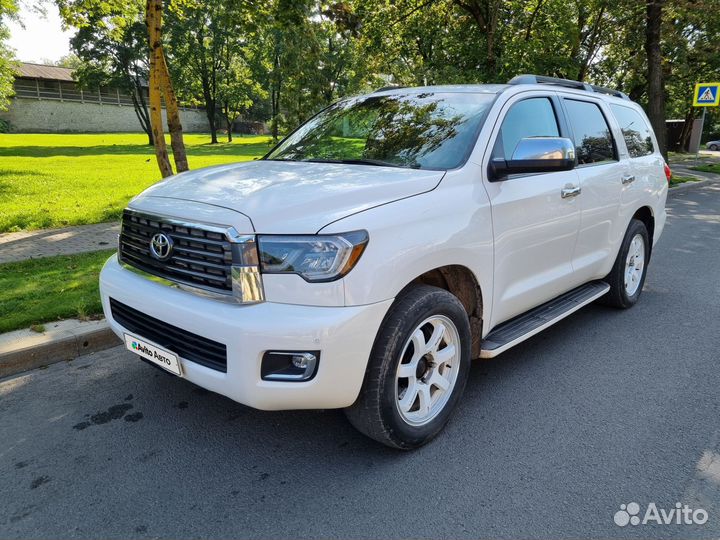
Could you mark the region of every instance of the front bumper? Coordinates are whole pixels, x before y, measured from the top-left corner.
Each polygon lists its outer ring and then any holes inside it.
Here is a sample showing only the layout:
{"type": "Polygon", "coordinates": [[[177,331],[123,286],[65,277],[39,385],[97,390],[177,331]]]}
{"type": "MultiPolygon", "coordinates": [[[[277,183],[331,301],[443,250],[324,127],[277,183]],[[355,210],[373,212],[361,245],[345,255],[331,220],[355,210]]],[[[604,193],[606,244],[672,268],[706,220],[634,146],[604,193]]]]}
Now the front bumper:
{"type": "Polygon", "coordinates": [[[227,372],[223,373],[181,358],[183,377],[200,386],[251,407],[267,410],[329,408],[347,407],[355,401],[359,393],[373,342],[392,300],[362,306],[342,307],[317,307],[266,302],[252,305],[238,305],[225,303],[190,293],[152,281],[122,267],[114,256],[107,261],[100,275],[100,289],[105,315],[113,331],[121,337],[126,330],[113,319],[109,303],[111,297],[145,314],[227,346],[227,372]],[[318,372],[311,381],[304,382],[270,382],[261,379],[261,359],[266,350],[321,350],[318,372]]]}

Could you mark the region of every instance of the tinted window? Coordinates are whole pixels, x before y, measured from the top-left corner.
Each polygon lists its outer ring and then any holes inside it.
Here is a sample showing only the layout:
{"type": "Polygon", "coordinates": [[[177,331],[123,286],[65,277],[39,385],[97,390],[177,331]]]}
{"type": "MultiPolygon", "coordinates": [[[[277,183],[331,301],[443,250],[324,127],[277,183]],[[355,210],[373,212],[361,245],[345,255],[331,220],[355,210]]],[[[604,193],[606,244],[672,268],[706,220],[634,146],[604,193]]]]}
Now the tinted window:
{"type": "Polygon", "coordinates": [[[616,159],[612,135],[606,120],[597,104],[572,100],[565,100],[570,122],[574,135],[574,140],[579,164],[592,164],[616,159]]]}
{"type": "Polygon", "coordinates": [[[654,153],[654,148],[650,129],[642,116],[636,111],[630,108],[619,105],[610,105],[611,109],[620,126],[628,151],[631,157],[640,157],[654,153]]]}
{"type": "Polygon", "coordinates": [[[365,96],[337,103],[320,113],[287,138],[267,158],[277,160],[349,163],[364,162],[370,164],[426,169],[450,169],[461,165],[469,155],[486,112],[495,98],[494,94],[424,92],[381,96],[365,96]]]}
{"type": "Polygon", "coordinates": [[[522,138],[533,137],[559,137],[559,131],[557,121],[551,101],[547,98],[531,98],[516,103],[511,107],[504,119],[501,127],[500,134],[493,153],[493,157],[502,157],[510,160],[518,143],[522,138]]]}

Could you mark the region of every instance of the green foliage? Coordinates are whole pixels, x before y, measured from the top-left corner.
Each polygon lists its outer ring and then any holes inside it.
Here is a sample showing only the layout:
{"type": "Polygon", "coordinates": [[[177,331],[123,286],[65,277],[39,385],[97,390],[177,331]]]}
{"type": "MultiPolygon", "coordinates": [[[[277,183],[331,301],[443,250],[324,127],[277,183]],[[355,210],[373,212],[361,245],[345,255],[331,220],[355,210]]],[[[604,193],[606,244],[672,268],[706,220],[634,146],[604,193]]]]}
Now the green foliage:
{"type": "Polygon", "coordinates": [[[228,60],[222,71],[218,88],[218,97],[228,132],[228,140],[232,140],[232,125],[240,117],[248,112],[256,100],[266,99],[268,95],[257,80],[253,76],[253,72],[247,61],[239,57],[235,57],[228,60]]]}
{"type": "MultiPolygon", "coordinates": [[[[591,82],[621,89],[643,104],[647,104],[648,69],[645,45],[647,19],[646,2],[635,0],[342,0],[174,0],[168,3],[164,19],[166,46],[172,77],[181,100],[206,106],[213,133],[221,118],[269,121],[273,134],[291,129],[337,99],[388,84],[408,85],[505,82],[519,73],[535,73],[591,82]]],[[[720,0],[676,0],[663,3],[662,49],[668,116],[692,119],[697,113],[690,103],[693,82],[715,78],[720,69],[720,16],[720,0]]],[[[144,77],[146,49],[141,0],[56,0],[67,23],[79,29],[74,41],[83,64],[77,71],[83,81],[108,84],[117,82],[116,56],[134,58],[132,72],[144,77]]],[[[127,79],[127,68],[120,73],[127,79]]]]}
{"type": "Polygon", "coordinates": [[[255,29],[256,17],[262,17],[263,11],[262,5],[253,1],[243,3],[231,1],[221,2],[202,2],[191,0],[180,0],[169,5],[166,15],[165,35],[168,42],[167,51],[171,58],[169,64],[179,99],[202,104],[206,109],[213,143],[217,142],[217,119],[219,113],[225,113],[226,120],[231,113],[236,116],[251,105],[253,94],[258,94],[262,89],[248,82],[250,78],[249,66],[256,66],[249,58],[255,56],[251,37],[255,29]]]}
{"type": "Polygon", "coordinates": [[[702,179],[692,176],[676,176],[674,174],[670,181],[670,188],[684,183],[691,182],[696,182],[702,179]]]}
{"type": "Polygon", "coordinates": [[[85,318],[102,313],[98,287],[98,277],[103,264],[114,250],[106,250],[98,252],[67,256],[50,257],[0,265],[0,333],[32,326],[33,331],[40,332],[46,331],[42,323],[67,318],[85,318]]]}
{"type": "Polygon", "coordinates": [[[17,65],[14,56],[14,51],[5,43],[9,36],[9,31],[6,25],[6,20],[17,17],[18,7],[17,0],[0,0],[0,111],[8,110],[9,99],[13,96],[13,83],[17,65]]]}
{"type": "Polygon", "coordinates": [[[147,104],[142,90],[148,79],[148,53],[147,33],[144,22],[144,2],[140,0],[123,1],[115,0],[56,0],[62,17],[65,23],[77,29],[70,43],[76,57],[65,58],[68,66],[74,68],[74,75],[82,86],[93,89],[105,86],[118,88],[131,97],[142,128],[149,137],[151,132],[147,104]]]}
{"type": "Polygon", "coordinates": [[[504,82],[520,73],[536,73],[573,79],[584,79],[600,50],[616,32],[617,15],[605,0],[586,0],[571,2],[564,0],[449,0],[430,2],[419,0],[357,0],[357,8],[363,21],[362,40],[363,56],[372,59],[374,69],[400,84],[430,84],[480,82],[504,82]]]}
{"type": "Polygon", "coordinates": [[[696,170],[699,171],[720,174],[720,164],[709,164],[705,165],[700,165],[692,168],[692,170],[696,170]]]}

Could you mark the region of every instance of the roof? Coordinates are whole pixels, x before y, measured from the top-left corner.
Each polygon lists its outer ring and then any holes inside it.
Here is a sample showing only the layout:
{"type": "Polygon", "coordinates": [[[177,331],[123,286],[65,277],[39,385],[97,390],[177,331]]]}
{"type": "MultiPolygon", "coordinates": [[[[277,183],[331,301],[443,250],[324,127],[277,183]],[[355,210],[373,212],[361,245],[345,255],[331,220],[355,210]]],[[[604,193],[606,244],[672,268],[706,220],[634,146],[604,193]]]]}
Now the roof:
{"type": "Polygon", "coordinates": [[[72,76],[73,69],[64,67],[27,63],[22,62],[19,66],[18,71],[20,77],[34,78],[39,79],[65,81],[76,81],[72,76]]]}

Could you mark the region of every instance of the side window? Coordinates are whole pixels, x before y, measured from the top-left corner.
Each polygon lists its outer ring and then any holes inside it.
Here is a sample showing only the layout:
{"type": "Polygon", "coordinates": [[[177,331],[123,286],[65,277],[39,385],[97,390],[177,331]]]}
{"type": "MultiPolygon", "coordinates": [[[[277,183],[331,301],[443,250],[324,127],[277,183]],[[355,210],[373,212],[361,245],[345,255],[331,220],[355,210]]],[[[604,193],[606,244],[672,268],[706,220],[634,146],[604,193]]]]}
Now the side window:
{"type": "Polygon", "coordinates": [[[610,107],[620,126],[630,157],[634,158],[649,155],[654,153],[654,148],[650,129],[643,117],[636,111],[626,106],[612,104],[610,107]]]}
{"type": "Polygon", "coordinates": [[[559,129],[555,113],[550,98],[541,97],[526,99],[513,104],[503,120],[498,138],[492,156],[510,159],[518,143],[522,138],[533,137],[542,137],[546,136],[555,137],[559,136],[559,129]]]}
{"type": "Polygon", "coordinates": [[[605,118],[599,106],[594,103],[565,99],[565,103],[568,113],[569,121],[573,131],[579,165],[598,163],[617,160],[612,134],[605,118]]]}

